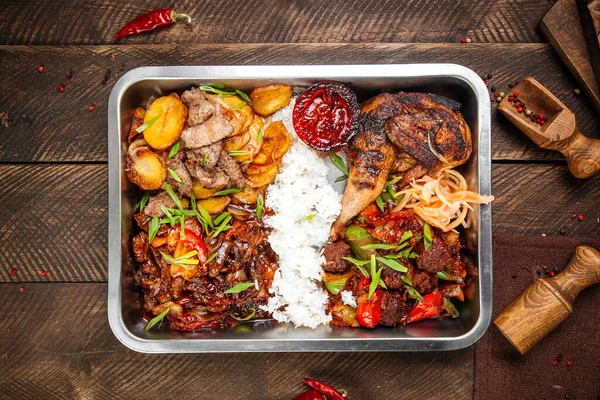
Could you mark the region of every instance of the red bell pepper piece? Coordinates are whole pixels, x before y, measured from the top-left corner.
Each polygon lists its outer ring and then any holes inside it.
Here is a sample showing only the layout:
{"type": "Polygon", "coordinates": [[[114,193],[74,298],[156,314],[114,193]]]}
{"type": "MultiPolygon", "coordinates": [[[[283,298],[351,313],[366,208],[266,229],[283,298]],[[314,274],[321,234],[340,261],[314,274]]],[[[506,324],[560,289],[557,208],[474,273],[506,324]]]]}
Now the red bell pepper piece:
{"type": "Polygon", "coordinates": [[[381,290],[377,288],[370,298],[367,302],[359,304],[356,311],[356,317],[359,324],[367,328],[374,328],[381,320],[381,290]]]}
{"type": "Polygon", "coordinates": [[[428,319],[435,318],[439,315],[442,309],[442,304],[443,300],[442,293],[438,291],[423,296],[423,302],[417,302],[413,308],[409,311],[408,318],[408,323],[419,321],[424,319],[428,319]]]}

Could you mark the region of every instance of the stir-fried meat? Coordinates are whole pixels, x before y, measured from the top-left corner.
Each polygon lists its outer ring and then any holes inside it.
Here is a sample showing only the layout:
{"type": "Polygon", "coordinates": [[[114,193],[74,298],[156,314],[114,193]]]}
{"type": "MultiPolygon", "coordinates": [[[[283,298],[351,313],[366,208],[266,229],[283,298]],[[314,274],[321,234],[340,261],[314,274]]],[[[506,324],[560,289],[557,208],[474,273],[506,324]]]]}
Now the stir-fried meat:
{"type": "Polygon", "coordinates": [[[206,100],[206,97],[204,92],[198,88],[196,87],[192,87],[191,89],[184,91],[182,95],[181,94],[181,99],[185,105],[189,107],[191,105],[201,100],[206,100]]]}
{"type": "Polygon", "coordinates": [[[134,255],[135,260],[139,263],[144,262],[148,257],[148,246],[149,244],[148,239],[148,235],[142,231],[132,239],[132,247],[134,255]]]}
{"type": "MultiPolygon", "coordinates": [[[[395,270],[387,266],[383,266],[381,277],[388,289],[399,290],[404,287],[405,283],[402,279],[402,273],[395,270]]],[[[402,258],[395,260],[402,265],[407,266],[411,264],[411,261],[408,259],[402,258]]]]}
{"type": "Polygon", "coordinates": [[[168,208],[175,208],[175,204],[173,200],[167,192],[162,192],[155,196],[150,197],[148,203],[143,211],[147,216],[152,217],[156,216],[161,217],[165,215],[162,210],[161,206],[168,208]]]}
{"type": "Polygon", "coordinates": [[[192,177],[196,177],[195,171],[197,166],[200,166],[205,169],[210,170],[216,167],[221,152],[224,144],[220,141],[208,146],[193,150],[189,150],[185,152],[186,158],[186,166],[192,177]]]}
{"type": "Polygon", "coordinates": [[[394,326],[402,322],[402,320],[406,318],[407,314],[407,309],[406,304],[400,292],[382,290],[381,297],[381,324],[385,326],[394,326]]]}
{"type": "Polygon", "coordinates": [[[239,164],[226,152],[222,149],[218,162],[219,168],[229,177],[232,185],[237,188],[243,188],[245,185],[245,180],[242,174],[239,164]]]}
{"type": "Polygon", "coordinates": [[[173,320],[171,324],[171,329],[186,331],[194,331],[200,329],[216,329],[223,325],[228,315],[228,312],[218,312],[216,313],[208,311],[205,307],[195,307],[190,309],[180,316],[173,320]]]}
{"type": "Polygon", "coordinates": [[[202,124],[191,126],[183,130],[180,137],[183,147],[189,149],[194,149],[204,147],[223,139],[233,132],[233,128],[226,119],[217,115],[213,115],[209,120],[202,124]]]}
{"type": "Polygon", "coordinates": [[[188,124],[191,126],[201,124],[205,122],[214,115],[215,111],[215,107],[212,103],[207,100],[199,100],[189,106],[188,117],[188,124]]]}
{"type": "Polygon", "coordinates": [[[326,261],[323,265],[323,270],[327,272],[334,273],[342,273],[346,271],[350,266],[348,261],[343,259],[345,257],[352,257],[350,246],[343,241],[342,240],[326,245],[323,250],[323,256],[326,261]]]}
{"type": "Polygon", "coordinates": [[[417,267],[431,273],[436,273],[452,266],[457,258],[460,258],[459,254],[461,247],[458,234],[454,232],[450,232],[446,233],[436,234],[433,238],[432,243],[429,249],[423,251],[417,259],[417,267]]]}
{"type": "Polygon", "coordinates": [[[208,189],[220,190],[224,188],[229,185],[230,179],[224,172],[217,168],[210,170],[197,166],[195,171],[196,173],[196,178],[200,185],[208,189]]]}
{"type": "Polygon", "coordinates": [[[412,285],[417,291],[423,295],[427,294],[431,292],[437,288],[438,280],[435,274],[431,274],[412,267],[411,265],[407,265],[408,271],[406,274],[408,278],[412,281],[413,285],[412,285]]]}
{"type": "Polygon", "coordinates": [[[174,176],[170,172],[167,176],[167,181],[170,185],[175,187],[178,193],[182,196],[189,197],[191,193],[192,189],[192,180],[190,174],[188,170],[181,159],[179,154],[172,158],[167,160],[166,164],[169,169],[175,173],[175,174],[180,180],[176,180],[174,176]]]}

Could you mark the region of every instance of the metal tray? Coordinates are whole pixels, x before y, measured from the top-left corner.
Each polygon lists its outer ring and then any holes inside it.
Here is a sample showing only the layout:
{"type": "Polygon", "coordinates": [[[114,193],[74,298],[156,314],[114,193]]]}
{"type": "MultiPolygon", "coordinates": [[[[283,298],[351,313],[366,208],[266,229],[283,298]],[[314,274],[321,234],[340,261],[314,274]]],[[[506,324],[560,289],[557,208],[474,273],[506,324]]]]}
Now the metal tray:
{"type": "Polygon", "coordinates": [[[473,155],[461,169],[471,188],[487,196],[491,191],[490,101],[488,91],[479,76],[470,69],[455,64],[406,64],[398,65],[257,66],[198,66],[144,67],[133,69],[122,76],[112,89],[109,100],[108,121],[109,187],[109,258],[108,313],[110,325],[116,337],[126,346],[136,351],[152,353],[209,352],[344,351],[423,351],[460,349],[472,345],[484,334],[490,322],[492,306],[492,260],[491,205],[477,206],[471,214],[471,226],[465,233],[473,261],[479,272],[472,300],[468,300],[460,307],[461,317],[456,319],[431,320],[394,328],[378,327],[372,330],[323,326],[315,330],[268,321],[245,323],[229,329],[189,333],[164,330],[146,332],[140,309],[140,295],[133,281],[133,259],[130,247],[132,228],[132,210],[140,193],[126,180],[123,163],[127,147],[126,138],[134,109],[153,95],[164,95],[174,91],[181,92],[193,85],[220,83],[236,88],[247,89],[274,82],[289,84],[296,87],[305,87],[318,81],[328,79],[344,82],[356,91],[360,102],[383,91],[418,91],[436,93],[463,103],[462,112],[473,133],[473,155]]]}

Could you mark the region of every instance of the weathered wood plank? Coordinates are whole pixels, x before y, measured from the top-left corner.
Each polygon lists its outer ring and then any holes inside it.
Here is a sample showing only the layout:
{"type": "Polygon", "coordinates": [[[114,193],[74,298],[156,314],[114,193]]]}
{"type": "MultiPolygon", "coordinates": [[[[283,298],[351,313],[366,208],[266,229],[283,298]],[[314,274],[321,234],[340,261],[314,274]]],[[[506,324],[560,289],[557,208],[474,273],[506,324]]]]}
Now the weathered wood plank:
{"type": "MultiPolygon", "coordinates": [[[[107,190],[106,165],[0,165],[0,198],[4,200],[0,213],[3,228],[0,232],[0,282],[56,282],[107,281],[107,190]],[[9,273],[12,268],[17,268],[16,276],[9,273]],[[40,274],[47,269],[48,275],[40,274]]],[[[579,181],[571,177],[564,165],[540,165],[498,164],[493,166],[493,193],[496,197],[493,207],[493,226],[495,234],[558,235],[562,227],[569,236],[589,237],[600,236],[600,225],[596,198],[600,198],[600,175],[585,181],[579,181]],[[573,212],[584,214],[585,219],[581,222],[570,218],[573,212]]]]}
{"type": "MultiPolygon", "coordinates": [[[[536,30],[537,23],[552,6],[553,0],[534,0],[516,3],[510,0],[489,1],[485,0],[463,0],[451,2],[425,2],[410,0],[396,1],[392,0],[372,1],[348,0],[316,1],[264,0],[243,2],[232,0],[210,0],[204,1],[180,0],[174,5],[176,11],[189,13],[194,19],[192,24],[179,23],[167,30],[124,39],[122,43],[265,43],[389,42],[456,42],[465,35],[477,42],[538,42],[543,40],[536,30]]],[[[0,44],[111,44],[115,33],[130,20],[143,13],[172,4],[148,0],[130,2],[125,0],[92,2],[82,0],[49,2],[44,4],[30,0],[8,0],[3,2],[3,11],[0,15],[0,44]]]]}
{"type": "MultiPolygon", "coordinates": [[[[530,74],[542,81],[576,114],[581,131],[589,136],[600,138],[600,121],[584,97],[573,95],[574,82],[549,45],[535,44],[464,44],[407,44],[292,44],[288,45],[206,45],[180,46],[164,45],[142,46],[85,46],[67,47],[45,46],[0,46],[0,113],[5,115],[7,119],[0,119],[0,162],[24,162],[107,161],[106,115],[108,94],[118,74],[135,67],[147,65],[329,64],[443,62],[452,62],[464,65],[483,75],[492,74],[491,84],[499,91],[509,92],[508,84],[530,74]],[[101,84],[109,70],[111,74],[107,84],[101,84]],[[57,88],[59,84],[65,85],[65,92],[60,94],[57,88]],[[74,82],[69,82],[67,78],[69,71],[73,72],[74,82]],[[37,65],[44,65],[45,73],[37,72],[37,65]],[[93,111],[87,111],[91,103],[97,108],[93,111]]],[[[496,112],[494,102],[492,116],[493,158],[508,160],[558,160],[562,156],[558,153],[540,149],[496,112]]]]}
{"type": "Polygon", "coordinates": [[[473,348],[454,352],[434,353],[286,353],[151,355],[132,352],[119,343],[110,330],[107,319],[106,284],[0,284],[0,300],[3,306],[0,312],[0,385],[4,397],[22,399],[87,398],[118,399],[147,398],[258,399],[288,399],[306,389],[300,378],[307,377],[321,379],[348,390],[353,399],[390,399],[402,394],[402,398],[437,399],[441,398],[472,399],[473,348]]]}

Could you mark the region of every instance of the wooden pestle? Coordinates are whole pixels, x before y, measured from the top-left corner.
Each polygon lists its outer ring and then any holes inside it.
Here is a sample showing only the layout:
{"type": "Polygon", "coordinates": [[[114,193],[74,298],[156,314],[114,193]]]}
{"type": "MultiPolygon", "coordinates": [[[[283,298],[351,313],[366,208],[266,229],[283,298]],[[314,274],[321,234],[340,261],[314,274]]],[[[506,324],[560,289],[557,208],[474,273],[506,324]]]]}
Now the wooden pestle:
{"type": "Polygon", "coordinates": [[[572,305],[577,296],[583,289],[600,282],[600,253],[591,247],[585,246],[578,246],[566,269],[559,274],[549,279],[539,279],[530,286],[510,305],[495,318],[494,323],[519,352],[523,355],[558,326],[573,312],[572,305]]]}
{"type": "Polygon", "coordinates": [[[574,114],[548,90],[531,77],[526,77],[514,86],[514,92],[518,93],[519,100],[526,104],[526,108],[536,114],[543,113],[549,118],[543,127],[533,122],[524,113],[519,113],[516,107],[509,101],[506,95],[497,108],[515,125],[535,143],[542,148],[559,151],[565,156],[569,169],[574,176],[581,179],[589,177],[600,170],[600,140],[589,138],[581,134],[577,128],[574,114]]]}

